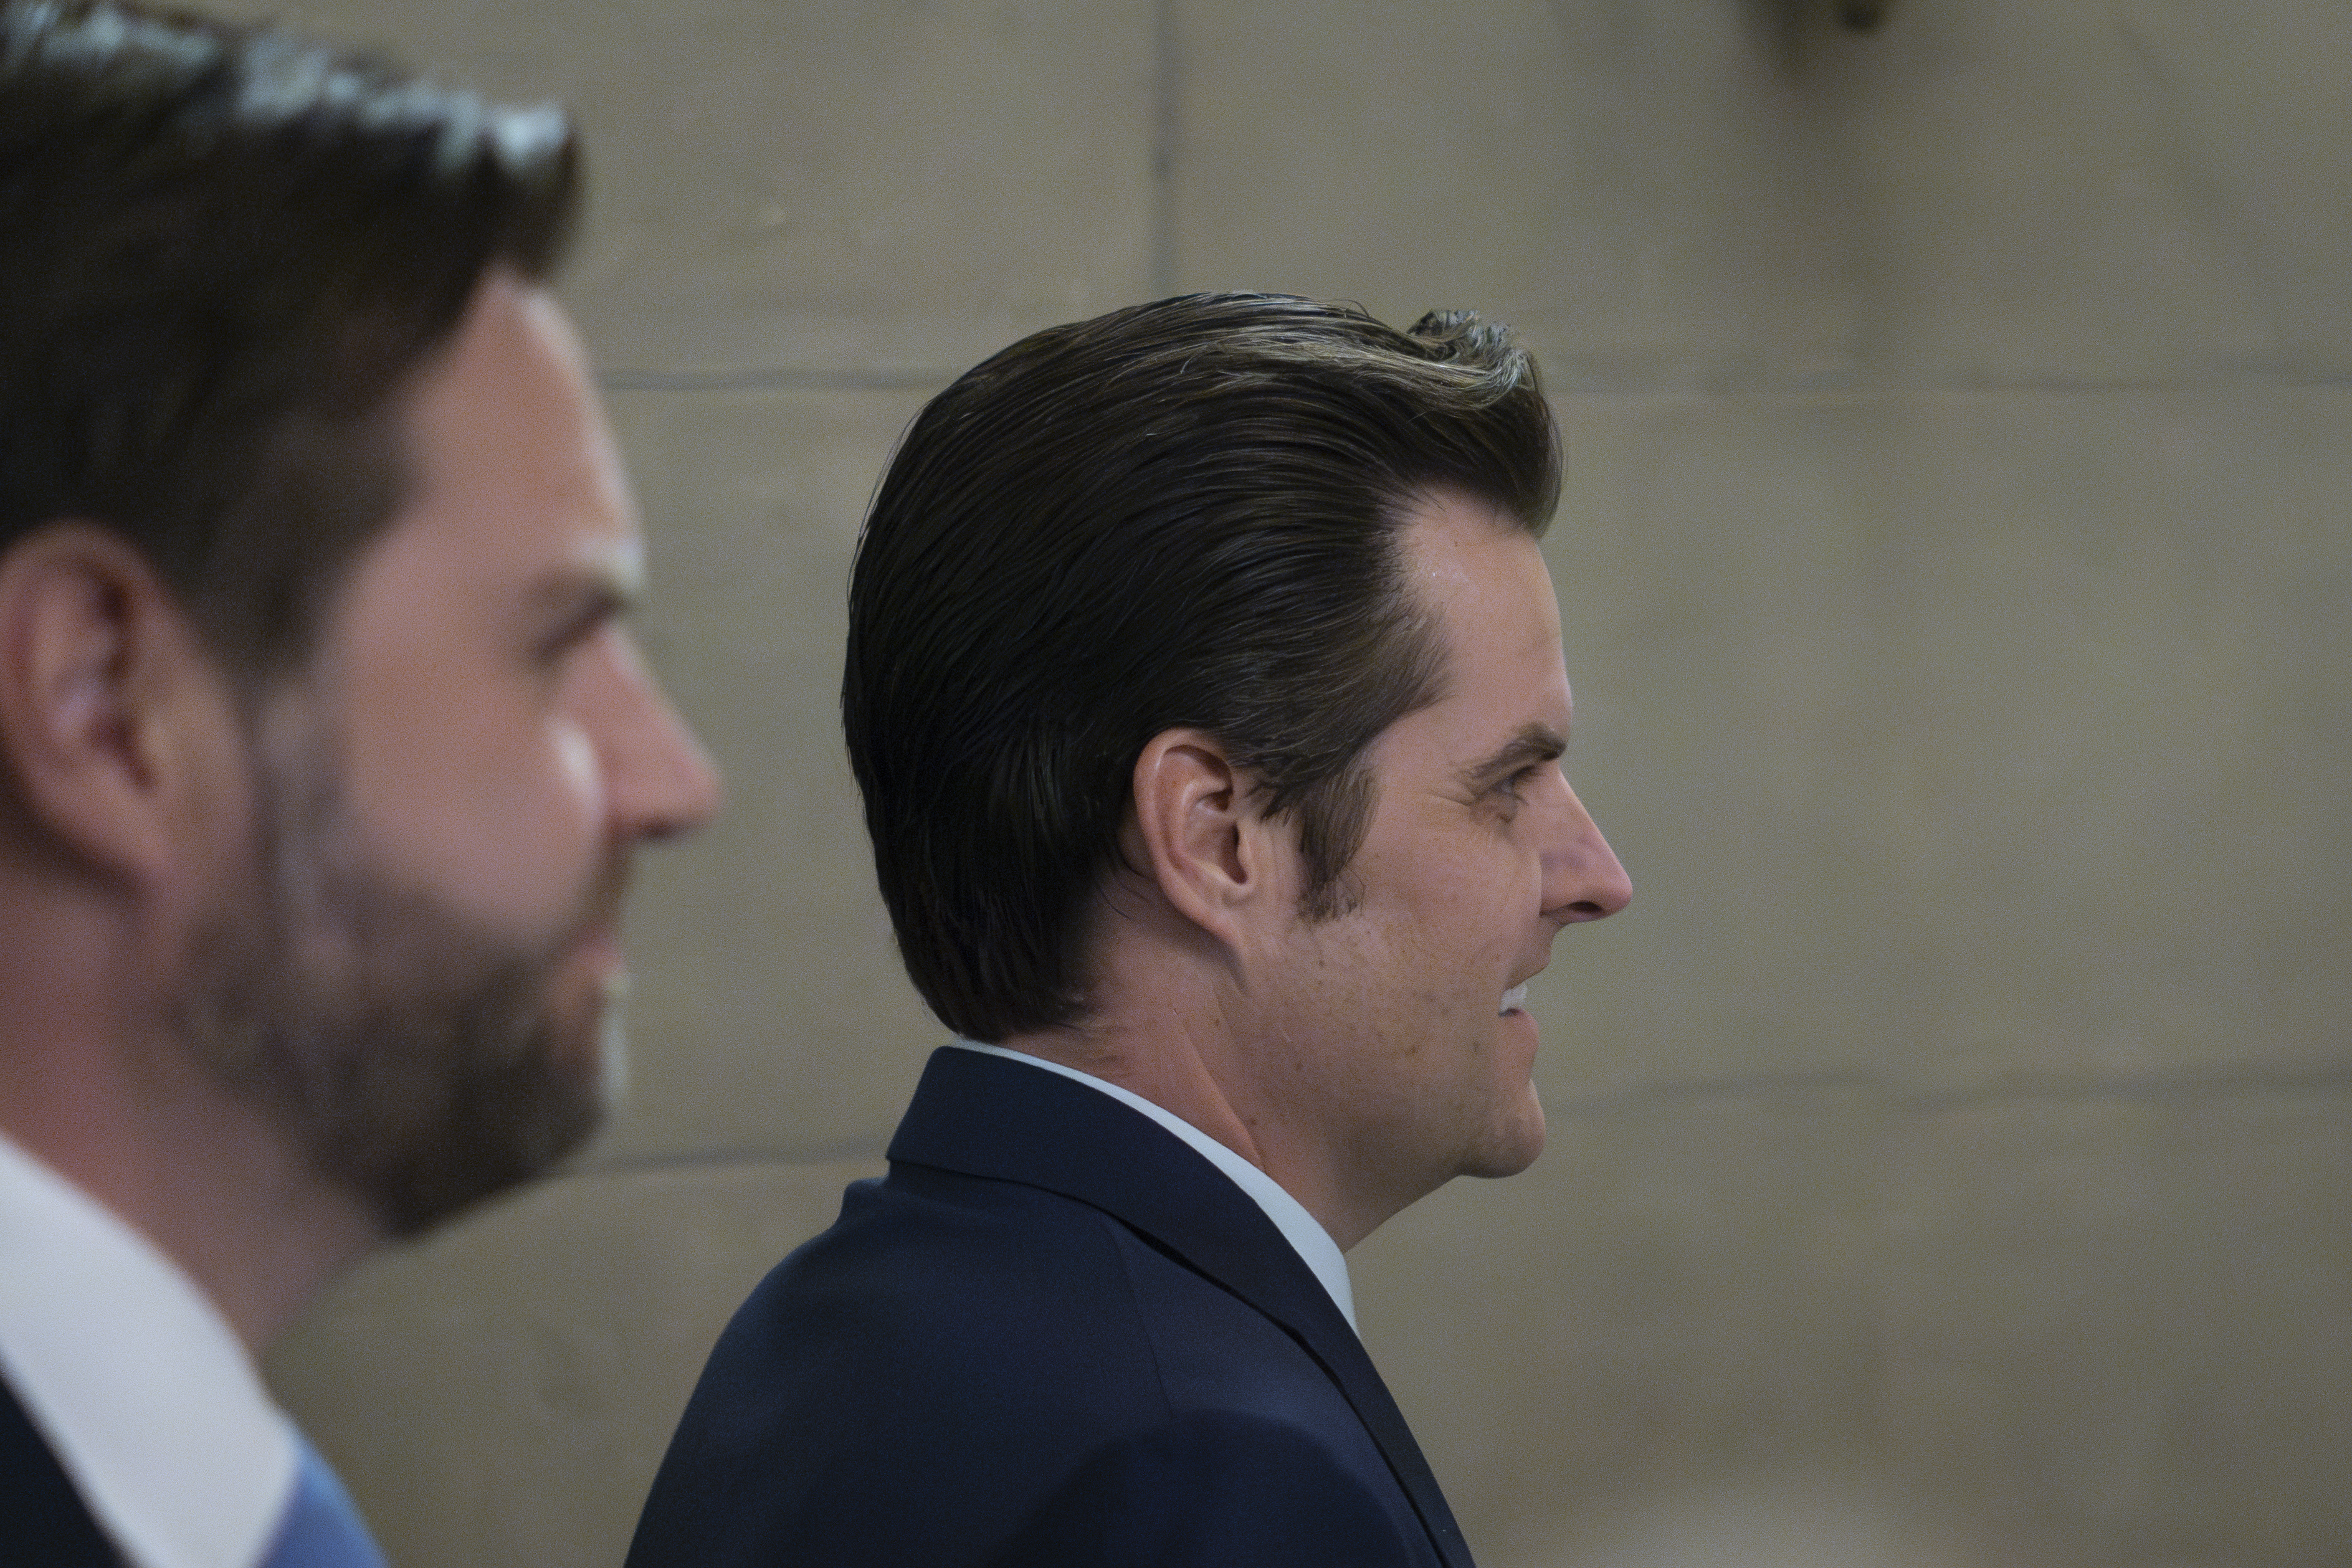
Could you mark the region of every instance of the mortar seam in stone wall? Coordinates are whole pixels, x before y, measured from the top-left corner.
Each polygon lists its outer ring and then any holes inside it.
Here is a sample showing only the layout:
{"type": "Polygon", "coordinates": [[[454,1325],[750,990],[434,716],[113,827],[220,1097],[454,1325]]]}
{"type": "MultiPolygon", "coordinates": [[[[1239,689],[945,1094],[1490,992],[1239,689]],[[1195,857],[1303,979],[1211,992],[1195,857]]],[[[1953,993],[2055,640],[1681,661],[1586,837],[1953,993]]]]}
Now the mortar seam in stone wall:
{"type": "MultiPolygon", "coordinates": [[[[2032,380],[1953,379],[1937,382],[1857,382],[1837,384],[1789,381],[1736,381],[1679,385],[1670,382],[1634,386],[1598,384],[1555,372],[1549,390],[1555,401],[1645,402],[1712,402],[1748,401],[1833,404],[1942,396],[1995,397],[2018,394],[2057,396],[2213,392],[2261,388],[2286,391],[2352,389],[2352,374],[2277,371],[2166,380],[2032,380]]],[[[606,393],[639,392],[850,392],[938,390],[953,382],[961,371],[927,368],[845,370],[803,367],[770,367],[724,371],[661,371],[629,368],[602,372],[597,381],[606,393]]]]}
{"type": "Polygon", "coordinates": [[[1161,298],[1176,292],[1175,161],[1179,151],[1180,104],[1174,0],[1154,0],[1153,17],[1150,191],[1150,253],[1148,258],[1150,293],[1161,298]]]}
{"type": "Polygon", "coordinates": [[[776,391],[853,392],[943,389],[960,372],[928,370],[838,370],[785,367],[704,371],[623,369],[599,373],[598,383],[604,392],[776,391]]]}
{"type": "Polygon", "coordinates": [[[776,1150],[727,1149],[688,1154],[635,1155],[592,1161],[562,1175],[558,1180],[582,1180],[617,1176],[715,1171],[749,1167],[775,1166],[799,1168],[882,1160],[887,1139],[850,1139],[833,1145],[776,1150]]]}
{"type": "Polygon", "coordinates": [[[1937,1114],[1978,1105],[2105,1099],[2126,1102],[2227,1098],[2255,1094],[2306,1095],[2321,1098],[2352,1094],[2352,1063],[2301,1069],[2214,1069],[2109,1076],[2011,1073],[1979,1084],[1932,1089],[1907,1087],[1877,1074],[1846,1071],[1748,1075],[1644,1084],[1625,1090],[1576,1097],[1548,1107],[1553,1118],[1595,1119],[1651,1104],[1674,1104],[1715,1100],[1758,1099],[1828,1091],[1859,1091],[1883,1099],[1892,1109],[1916,1114],[1937,1114]]]}
{"type": "Polygon", "coordinates": [[[1569,398],[1628,401],[1727,402],[1751,399],[1799,402],[1845,403],[1936,396],[1997,397],[2023,394],[2057,397],[2226,392],[2256,388],[2290,391],[2352,389],[2352,373],[2265,368],[2170,378],[2000,378],[1956,376],[1940,380],[1724,380],[1678,384],[1668,380],[1642,386],[1580,381],[1569,372],[1547,371],[1548,393],[1556,400],[1569,398]]]}
{"type": "MultiPolygon", "coordinates": [[[[2352,1096],[2352,1062],[2302,1069],[2191,1070],[2113,1076],[2011,1073],[1973,1086],[1931,1089],[1906,1087],[1878,1074],[1842,1071],[1752,1075],[1667,1082],[1569,1099],[1549,1107],[1553,1119],[1594,1120],[1647,1107],[1728,1100],[1756,1100],[1841,1091],[1870,1094],[1898,1113],[1932,1115],[1984,1105],[2096,1100],[2138,1103],[2190,1100],[2216,1101],[2258,1094],[2324,1098],[2352,1096]]],[[[560,1177],[568,1180],[764,1167],[802,1168],[883,1160],[887,1141],[872,1137],[821,1145],[771,1150],[738,1149],[622,1157],[593,1162],[560,1177]]]]}
{"type": "Polygon", "coordinates": [[[1943,1090],[1909,1092],[1897,1097],[1901,1109],[1935,1114],[1977,1105],[2039,1101],[2065,1102],[2103,1099],[2131,1102],[2149,1102],[2189,1099],[2213,1100],[2257,1095],[2326,1098],[2352,1093],[2352,1063],[2302,1069],[2231,1068],[2103,1077],[2072,1077],[2057,1074],[2011,1073],[1983,1084],[1943,1090]]]}

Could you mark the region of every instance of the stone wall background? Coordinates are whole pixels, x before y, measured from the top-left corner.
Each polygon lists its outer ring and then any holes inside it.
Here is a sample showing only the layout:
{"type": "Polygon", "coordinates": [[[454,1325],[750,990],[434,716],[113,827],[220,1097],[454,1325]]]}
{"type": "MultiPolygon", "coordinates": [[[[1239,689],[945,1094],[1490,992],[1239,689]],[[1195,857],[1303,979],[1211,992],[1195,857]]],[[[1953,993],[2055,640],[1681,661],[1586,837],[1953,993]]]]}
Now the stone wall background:
{"type": "Polygon", "coordinates": [[[1513,1183],[1458,1183],[1388,1227],[1352,1259],[1369,1339],[1488,1568],[1731,1563],[2297,1568],[2352,1562],[2352,846],[2350,261],[2352,12],[2317,0],[1900,0],[1874,36],[1837,28],[1827,0],[316,0],[280,13],[517,97],[567,99],[589,130],[595,204],[569,287],[635,469],[656,553],[652,654],[731,776],[724,824],[648,864],[634,915],[635,1098],[575,1172],[356,1276],[272,1358],[275,1385],[344,1471],[399,1564],[611,1568],[707,1345],[749,1285],[869,1172],[937,1030],[896,971],[834,722],[844,575],[863,505],[897,432],[931,390],[1024,330],[1183,287],[1264,287],[1360,299],[1392,320],[1460,305],[1516,323],[1542,354],[1570,446],[1570,491],[1549,542],[1580,706],[1574,775],[1638,883],[1632,912],[1566,937],[1536,990],[1553,1148],[1513,1183]]]}

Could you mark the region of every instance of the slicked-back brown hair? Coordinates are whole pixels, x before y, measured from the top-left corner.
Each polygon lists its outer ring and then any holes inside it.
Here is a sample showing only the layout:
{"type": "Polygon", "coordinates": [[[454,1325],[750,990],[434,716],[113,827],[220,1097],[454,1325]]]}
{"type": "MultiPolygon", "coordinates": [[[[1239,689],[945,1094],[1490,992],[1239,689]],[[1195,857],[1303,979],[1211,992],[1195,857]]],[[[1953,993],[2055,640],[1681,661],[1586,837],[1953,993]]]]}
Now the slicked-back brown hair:
{"type": "Polygon", "coordinates": [[[262,677],[306,656],[327,594],[357,553],[396,512],[407,482],[393,394],[454,333],[479,281],[496,267],[537,280],[555,267],[573,224],[578,156],[570,123],[558,110],[509,110],[406,76],[378,57],[336,52],[274,29],[233,26],[187,14],[87,0],[0,0],[0,553],[43,524],[68,519],[100,523],[132,540],[160,570],[232,674],[262,677]]]}
{"type": "Polygon", "coordinates": [[[1470,314],[1430,315],[1403,333],[1358,310],[1286,296],[1208,293],[1164,300],[1034,334],[973,369],[931,402],[908,429],[876,497],[852,571],[843,719],[885,897],[910,977],[940,1019],[967,1036],[992,1041],[1084,1016],[1087,917],[1115,858],[1135,762],[1151,737],[1176,727],[1213,734],[1251,779],[1265,810],[1295,821],[1308,882],[1306,915],[1324,918],[1349,906],[1346,869],[1368,826],[1373,788],[1360,754],[1383,729],[1442,695],[1444,650],[1404,582],[1400,537],[1415,504],[1438,489],[1466,492],[1535,534],[1548,526],[1560,484],[1558,436],[1531,356],[1470,314]]]}

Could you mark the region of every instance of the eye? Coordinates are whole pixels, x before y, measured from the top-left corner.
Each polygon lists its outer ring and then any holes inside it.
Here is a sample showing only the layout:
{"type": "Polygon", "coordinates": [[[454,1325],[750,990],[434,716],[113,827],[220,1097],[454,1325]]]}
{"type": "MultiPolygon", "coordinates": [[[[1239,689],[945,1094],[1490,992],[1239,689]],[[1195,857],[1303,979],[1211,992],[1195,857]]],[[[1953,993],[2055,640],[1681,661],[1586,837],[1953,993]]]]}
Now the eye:
{"type": "Polygon", "coordinates": [[[579,604],[572,612],[555,621],[531,646],[533,662],[544,672],[558,673],[574,654],[618,620],[622,607],[611,598],[599,596],[579,604]]]}
{"type": "Polygon", "coordinates": [[[579,648],[586,642],[593,629],[593,625],[568,625],[540,639],[530,649],[530,667],[536,677],[550,684],[560,681],[579,648]]]}
{"type": "Polygon", "coordinates": [[[541,656],[550,663],[559,662],[590,641],[606,623],[603,616],[583,619],[568,623],[558,630],[543,644],[541,656]]]}
{"type": "Polygon", "coordinates": [[[1525,800],[1540,779],[1546,764],[1536,763],[1526,766],[1506,776],[1493,786],[1492,793],[1504,807],[1507,814],[1515,811],[1525,800]]]}

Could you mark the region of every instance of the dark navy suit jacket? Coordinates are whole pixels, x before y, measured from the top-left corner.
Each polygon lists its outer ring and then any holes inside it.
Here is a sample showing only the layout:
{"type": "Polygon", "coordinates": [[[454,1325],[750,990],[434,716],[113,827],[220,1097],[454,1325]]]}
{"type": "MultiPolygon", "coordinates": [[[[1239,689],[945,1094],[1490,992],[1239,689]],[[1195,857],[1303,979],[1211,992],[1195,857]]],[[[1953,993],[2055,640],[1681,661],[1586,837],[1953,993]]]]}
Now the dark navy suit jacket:
{"type": "Polygon", "coordinates": [[[0,1564],[38,1564],[40,1568],[120,1568],[121,1560],[94,1521],[82,1498],[4,1379],[0,1381],[0,1564]]]}
{"type": "Polygon", "coordinates": [[[1112,1098],[1053,1073],[981,1052],[936,1051],[890,1149],[887,1177],[850,1186],[837,1223],[787,1258],[756,1290],[719,1341],[654,1484],[627,1568],[955,1568],[959,1565],[1322,1565],[1470,1568],[1460,1533],[1409,1431],[1354,1333],[1312,1272],[1258,1206],[1180,1138],[1112,1098]]]}

